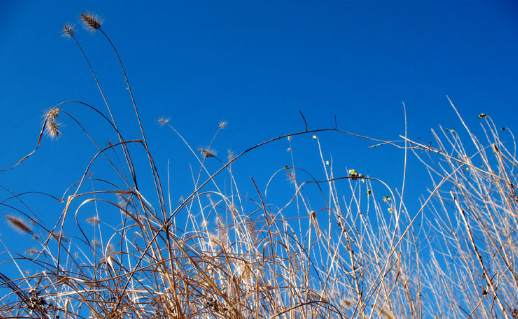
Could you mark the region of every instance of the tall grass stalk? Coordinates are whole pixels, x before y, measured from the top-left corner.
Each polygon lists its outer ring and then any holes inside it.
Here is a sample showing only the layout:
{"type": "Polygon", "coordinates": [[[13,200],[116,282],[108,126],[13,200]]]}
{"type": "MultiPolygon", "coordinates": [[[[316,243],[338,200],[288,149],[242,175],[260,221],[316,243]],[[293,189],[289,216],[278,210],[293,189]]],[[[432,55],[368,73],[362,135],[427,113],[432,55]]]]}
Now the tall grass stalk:
{"type": "MultiPolygon", "coordinates": [[[[412,140],[405,134],[400,141],[385,141],[342,131],[338,126],[309,130],[305,117],[303,130],[266,140],[224,160],[211,149],[213,142],[227,123],[221,122],[208,146],[197,151],[166,118],[158,121],[183,141],[200,167],[192,170],[193,190],[176,206],[164,186],[147,141],[135,98],[119,53],[95,14],[81,14],[86,27],[103,35],[116,56],[128,88],[141,138],[126,141],[118,127],[106,94],[73,29],[65,24],[63,33],[74,40],[91,72],[108,112],[108,117],[98,108],[80,101],[67,101],[58,104],[47,113],[34,150],[5,171],[16,167],[36,152],[46,131],[52,139],[63,135],[56,118],[64,114],[85,133],[97,150],[77,182],[67,188],[61,198],[45,194],[61,204],[62,212],[52,226],[48,226],[24,203],[22,194],[14,194],[4,187],[8,195],[0,204],[12,212],[5,216],[7,222],[23,236],[32,236],[33,244],[23,253],[12,252],[6,243],[2,270],[9,266],[18,276],[10,277],[0,270],[0,315],[6,318],[351,318],[518,318],[517,232],[516,147],[511,129],[499,130],[488,116],[481,114],[483,141],[474,135],[459,115],[469,139],[449,129],[434,131],[436,147],[412,140]],[[323,148],[316,134],[325,131],[368,140],[377,146],[389,145],[405,152],[403,184],[399,191],[376,178],[350,170],[341,176],[325,158],[323,148]],[[264,144],[288,142],[292,163],[274,173],[264,188],[252,179],[254,193],[242,190],[232,165],[246,153],[262,151],[264,144]],[[406,165],[411,156],[417,158],[429,173],[432,187],[418,209],[408,209],[405,203],[406,165]],[[119,140],[115,143],[101,147],[73,113],[73,107],[88,107],[109,124],[119,140]],[[291,146],[292,138],[315,138],[324,178],[318,179],[302,168],[291,146]],[[118,178],[114,181],[93,176],[89,169],[103,157],[118,178]],[[288,176],[283,188],[291,195],[285,203],[270,202],[269,195],[280,176],[288,176]],[[142,151],[150,166],[148,173],[136,169],[134,160],[142,151]],[[140,188],[139,181],[153,180],[154,190],[140,188]],[[116,225],[105,217],[118,213],[120,220],[116,225]],[[210,160],[221,165],[215,171],[206,165],[210,160]],[[221,176],[231,183],[220,185],[221,176]],[[129,148],[134,143],[142,148],[129,148]]],[[[167,189],[170,185],[168,168],[167,189]]]]}

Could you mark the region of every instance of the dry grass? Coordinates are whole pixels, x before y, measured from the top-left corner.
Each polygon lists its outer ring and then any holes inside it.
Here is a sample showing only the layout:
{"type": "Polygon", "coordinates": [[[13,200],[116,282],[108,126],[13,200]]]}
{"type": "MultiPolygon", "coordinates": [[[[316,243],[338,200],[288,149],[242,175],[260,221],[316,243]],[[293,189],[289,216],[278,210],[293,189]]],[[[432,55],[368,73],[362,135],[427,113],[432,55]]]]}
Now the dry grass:
{"type": "MultiPolygon", "coordinates": [[[[81,17],[89,28],[100,32],[113,48],[125,77],[142,135],[139,140],[126,140],[118,128],[103,90],[71,27],[65,25],[63,33],[73,38],[79,47],[104,99],[109,116],[86,103],[71,101],[61,103],[47,113],[37,145],[46,131],[51,137],[59,137],[57,114],[66,115],[82,128],[81,122],[66,111],[69,104],[78,104],[95,110],[103,121],[108,121],[119,140],[103,148],[91,139],[98,150],[78,182],[70,186],[62,203],[62,214],[52,227],[45,225],[27,209],[17,211],[35,223],[29,226],[20,216],[8,215],[6,220],[21,232],[33,235],[35,243],[22,256],[6,249],[4,264],[19,270],[20,277],[10,278],[0,272],[0,312],[3,317],[24,318],[202,318],[516,318],[518,279],[515,268],[518,256],[515,244],[517,235],[516,148],[511,130],[505,129],[507,144],[500,138],[499,132],[487,115],[481,116],[486,135],[483,143],[466,127],[468,138],[464,142],[456,132],[442,130],[435,135],[437,148],[404,138],[400,143],[377,140],[343,131],[335,127],[317,130],[305,130],[271,139],[232,156],[214,173],[205,165],[206,161],[220,161],[209,145],[196,151],[165,118],[158,121],[184,141],[199,165],[199,172],[193,172],[194,189],[175,208],[164,187],[146,140],[124,67],[118,53],[95,16],[88,14],[81,17]],[[408,211],[401,200],[404,190],[397,192],[381,181],[350,169],[346,175],[338,176],[324,159],[320,143],[315,133],[327,131],[368,139],[378,144],[388,144],[415,155],[428,171],[434,186],[418,210],[408,211]],[[253,195],[243,195],[234,175],[233,163],[246,153],[260,150],[263,145],[280,141],[290,142],[299,136],[313,137],[317,143],[325,179],[317,180],[294,164],[275,173],[264,191],[259,190],[253,195]],[[102,156],[121,181],[106,181],[89,175],[89,167],[102,156]],[[280,176],[287,176],[282,187],[291,195],[286,203],[270,203],[267,193],[280,176]],[[131,144],[140,144],[151,168],[147,176],[137,175],[132,158],[139,150],[127,148],[131,144]],[[154,191],[140,189],[138,181],[147,178],[153,181],[154,191]],[[115,214],[120,215],[120,223],[110,226],[102,217],[115,214]],[[225,175],[231,186],[220,187],[217,177],[225,175]],[[68,231],[71,224],[81,231],[73,237],[68,231]],[[30,263],[35,271],[28,274],[21,270],[30,263]]],[[[228,123],[222,121],[212,141],[228,123]]],[[[13,193],[3,204],[20,198],[13,193]]],[[[12,170],[35,152],[18,161],[12,170]]]]}

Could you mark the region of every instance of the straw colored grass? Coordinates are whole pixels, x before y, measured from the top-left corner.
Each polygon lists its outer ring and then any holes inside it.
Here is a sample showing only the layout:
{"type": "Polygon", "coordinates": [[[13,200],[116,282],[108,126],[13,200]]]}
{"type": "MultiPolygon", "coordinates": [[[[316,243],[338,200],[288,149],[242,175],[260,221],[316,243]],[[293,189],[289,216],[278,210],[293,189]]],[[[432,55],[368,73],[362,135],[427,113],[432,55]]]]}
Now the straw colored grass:
{"type": "MultiPolygon", "coordinates": [[[[208,147],[194,148],[166,118],[159,119],[167,135],[180,138],[199,166],[192,171],[193,188],[178,204],[169,197],[169,172],[159,172],[147,142],[128,78],[118,52],[95,15],[84,13],[81,17],[88,28],[103,35],[119,61],[128,88],[141,135],[140,139],[126,140],[117,125],[104,91],[72,28],[66,24],[62,32],[75,40],[105,103],[107,116],[98,108],[79,101],[62,102],[47,113],[35,150],[6,170],[14,169],[37,150],[46,131],[51,138],[63,134],[55,121],[59,114],[84,131],[98,151],[74,184],[68,186],[62,199],[50,196],[61,204],[62,213],[51,225],[46,225],[26,207],[6,216],[6,221],[22,233],[33,234],[32,242],[23,255],[11,251],[6,242],[2,269],[9,267],[20,275],[12,278],[0,270],[0,315],[12,318],[366,318],[518,318],[518,277],[516,272],[517,246],[516,147],[511,129],[498,130],[488,115],[479,116],[485,135],[479,140],[458,115],[468,137],[464,140],[456,131],[445,129],[434,133],[436,147],[409,139],[405,134],[398,143],[371,138],[340,130],[337,122],[333,127],[309,130],[303,114],[304,130],[273,138],[230,156],[226,163],[211,148],[220,130],[227,129],[227,122],[221,121],[208,147]],[[349,137],[366,139],[377,145],[396,147],[407,155],[420,161],[429,174],[431,188],[418,209],[408,210],[403,201],[404,187],[399,191],[379,180],[351,169],[339,175],[325,159],[317,133],[326,131],[349,137]],[[269,143],[287,143],[294,162],[274,173],[266,185],[259,185],[252,179],[253,189],[241,189],[234,172],[234,163],[249,152],[259,152],[269,143]],[[69,108],[72,104],[93,109],[99,121],[108,122],[118,140],[104,147],[94,140],[69,108]],[[290,144],[296,138],[312,140],[323,165],[318,180],[303,169],[290,144]],[[117,179],[107,180],[90,174],[89,168],[102,159],[117,179]],[[269,194],[276,187],[282,187],[288,197],[287,201],[270,203],[269,194]],[[133,159],[143,154],[150,167],[136,169],[133,159]],[[153,187],[139,188],[141,180],[151,181],[153,187]],[[35,223],[28,225],[23,218],[28,218],[35,223]],[[118,222],[106,217],[118,216],[118,222]]],[[[10,193],[2,202],[6,207],[23,198],[10,193]]]]}

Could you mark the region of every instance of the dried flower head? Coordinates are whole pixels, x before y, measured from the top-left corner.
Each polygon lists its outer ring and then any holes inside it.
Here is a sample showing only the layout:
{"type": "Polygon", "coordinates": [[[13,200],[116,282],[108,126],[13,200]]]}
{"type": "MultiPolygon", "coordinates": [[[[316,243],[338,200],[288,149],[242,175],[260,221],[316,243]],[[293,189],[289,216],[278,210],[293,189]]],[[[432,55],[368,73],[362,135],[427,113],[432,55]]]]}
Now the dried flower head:
{"type": "Polygon", "coordinates": [[[213,150],[209,149],[205,149],[199,148],[198,150],[205,158],[214,157],[216,156],[216,152],[213,150]]]}
{"type": "Polygon", "coordinates": [[[74,31],[71,25],[65,24],[63,27],[63,35],[66,37],[73,37],[74,33],[74,31]]]}
{"type": "Polygon", "coordinates": [[[95,31],[101,27],[102,22],[98,17],[97,15],[90,13],[83,13],[80,15],[84,25],[87,30],[95,31]]]}
{"type": "Polygon", "coordinates": [[[31,228],[30,227],[25,221],[18,217],[10,215],[6,215],[5,217],[11,227],[21,233],[27,233],[31,234],[33,233],[31,228]]]}
{"type": "Polygon", "coordinates": [[[91,245],[94,247],[99,247],[100,245],[99,241],[98,241],[94,239],[94,240],[91,241],[91,245]]]}
{"type": "Polygon", "coordinates": [[[219,129],[225,129],[228,124],[228,122],[226,121],[221,121],[219,124],[219,129]]]}

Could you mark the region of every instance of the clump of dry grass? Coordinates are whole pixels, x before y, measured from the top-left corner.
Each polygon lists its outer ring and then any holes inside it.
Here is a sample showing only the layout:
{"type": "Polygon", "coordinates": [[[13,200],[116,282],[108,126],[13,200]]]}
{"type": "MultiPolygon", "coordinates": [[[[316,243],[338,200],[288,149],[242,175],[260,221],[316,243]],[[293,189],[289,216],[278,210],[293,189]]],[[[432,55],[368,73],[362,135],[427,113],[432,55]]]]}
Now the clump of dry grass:
{"type": "MultiPolygon", "coordinates": [[[[271,139],[231,156],[215,172],[206,167],[205,160],[216,157],[212,145],[218,133],[228,125],[221,121],[208,147],[195,151],[167,118],[158,121],[179,137],[199,164],[199,172],[192,171],[194,188],[175,206],[166,192],[146,140],[124,67],[116,50],[112,47],[121,64],[142,136],[136,140],[125,140],[105,99],[109,116],[84,102],[65,102],[48,112],[40,136],[51,129],[60,112],[81,123],[66,111],[67,103],[77,103],[92,109],[111,126],[119,141],[103,148],[84,130],[98,149],[85,171],[59,201],[64,211],[50,228],[34,217],[36,224],[32,228],[20,218],[8,214],[6,221],[21,232],[35,234],[35,244],[21,256],[6,250],[20,277],[12,279],[0,272],[0,285],[10,289],[0,297],[0,312],[6,317],[78,318],[453,318],[470,316],[480,318],[516,318],[518,278],[515,271],[517,204],[515,168],[517,163],[515,144],[505,144],[488,116],[481,117],[489,144],[483,144],[465,127],[474,148],[472,153],[456,131],[448,130],[436,135],[437,149],[405,138],[403,144],[361,137],[412,152],[428,170],[434,185],[418,211],[409,211],[401,200],[403,196],[375,178],[351,169],[337,173],[325,158],[317,132],[332,131],[338,134],[351,134],[335,127],[315,130],[307,129],[271,139]],[[252,179],[256,193],[244,192],[236,178],[233,165],[242,156],[273,142],[286,142],[293,161],[273,174],[263,189],[252,179]],[[311,141],[322,163],[321,180],[301,169],[290,143],[295,137],[311,141]],[[89,167],[102,156],[119,179],[111,181],[89,175],[89,167]],[[139,153],[127,147],[138,143],[148,160],[151,174],[137,174],[132,159],[139,153]],[[280,186],[291,196],[284,202],[271,204],[268,194],[280,186]],[[154,189],[141,189],[139,181],[147,178],[153,182],[154,189]],[[115,215],[120,216],[120,223],[111,226],[103,216],[115,215]],[[218,180],[223,174],[230,183],[221,188],[218,180]],[[21,270],[29,263],[35,271],[27,274],[21,270]]],[[[100,30],[101,22],[94,15],[84,14],[80,16],[89,29],[100,30]]],[[[101,94],[106,96],[85,54],[84,56],[101,94]]],[[[65,26],[63,32],[74,39],[84,54],[70,26],[65,26]]]]}

